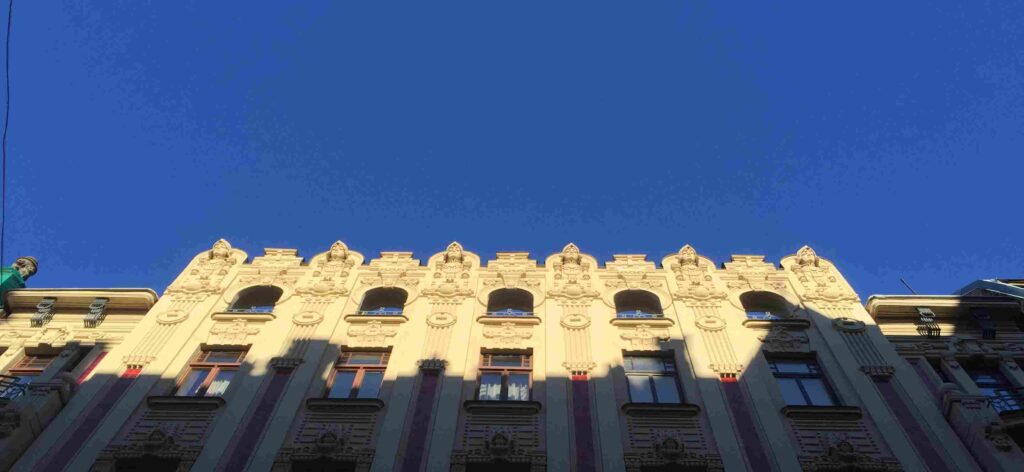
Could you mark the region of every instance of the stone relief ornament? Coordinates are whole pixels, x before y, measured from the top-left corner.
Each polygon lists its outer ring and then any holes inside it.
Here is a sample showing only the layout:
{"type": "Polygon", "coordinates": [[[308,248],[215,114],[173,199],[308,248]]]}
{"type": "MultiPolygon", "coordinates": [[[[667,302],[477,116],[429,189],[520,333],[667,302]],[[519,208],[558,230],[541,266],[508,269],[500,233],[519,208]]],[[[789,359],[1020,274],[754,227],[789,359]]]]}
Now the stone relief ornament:
{"type": "Polygon", "coordinates": [[[244,253],[234,250],[226,240],[220,238],[213,246],[211,250],[207,251],[205,257],[197,257],[183,276],[167,290],[168,294],[176,295],[185,294],[211,294],[219,291],[221,283],[232,267],[244,261],[244,253]]]}
{"type": "Polygon", "coordinates": [[[497,326],[486,326],[483,330],[483,336],[488,339],[492,340],[497,344],[503,346],[518,346],[524,341],[532,337],[532,328],[528,326],[522,327],[513,322],[507,322],[497,326]]]}
{"type": "Polygon", "coordinates": [[[21,426],[21,413],[13,410],[5,410],[0,413],[0,438],[5,438],[7,437],[21,426]]]}
{"type": "Polygon", "coordinates": [[[311,265],[314,269],[311,278],[296,289],[296,293],[303,296],[322,297],[336,295],[344,295],[348,293],[345,283],[355,262],[356,257],[350,254],[346,245],[340,241],[335,241],[325,255],[317,256],[311,265]]]}
{"type": "Polygon", "coordinates": [[[38,262],[33,256],[24,256],[16,259],[16,261],[10,266],[17,271],[24,281],[26,281],[37,272],[38,262]]]}
{"type": "Polygon", "coordinates": [[[858,451],[852,443],[844,438],[828,447],[827,451],[823,455],[816,457],[804,470],[819,471],[848,470],[876,470],[880,471],[901,470],[897,464],[888,464],[875,458],[868,454],[858,451]]]}
{"type": "Polygon", "coordinates": [[[809,339],[805,333],[791,330],[781,326],[777,326],[770,329],[769,332],[757,338],[764,343],[764,350],[772,352],[809,352],[809,339]]]}
{"type": "Polygon", "coordinates": [[[805,292],[804,297],[813,300],[822,300],[831,302],[854,301],[858,300],[857,296],[842,283],[838,279],[827,263],[821,260],[813,249],[806,245],[797,251],[795,262],[791,265],[791,269],[803,287],[805,292]]]}
{"type": "Polygon", "coordinates": [[[157,323],[164,325],[170,325],[179,323],[188,318],[188,313],[181,310],[170,309],[160,313],[156,319],[157,323]]]}
{"type": "Polygon", "coordinates": [[[33,344],[48,345],[56,347],[62,346],[71,338],[71,334],[68,329],[61,327],[52,328],[48,327],[40,330],[28,339],[27,344],[33,344]]]}
{"type": "Polygon", "coordinates": [[[441,328],[453,325],[456,321],[456,317],[452,314],[443,312],[437,312],[428,316],[426,320],[427,324],[433,327],[441,328]]]}
{"type": "Polygon", "coordinates": [[[833,320],[833,327],[837,330],[843,332],[855,333],[864,331],[866,326],[864,322],[850,318],[842,317],[833,320]]]}
{"type": "Polygon", "coordinates": [[[561,318],[560,322],[563,327],[574,329],[580,329],[585,328],[590,325],[590,317],[580,314],[566,314],[561,318]]]}
{"type": "Polygon", "coordinates": [[[383,347],[386,346],[387,338],[395,336],[399,330],[395,327],[383,325],[380,321],[370,321],[366,323],[354,324],[349,327],[347,332],[350,337],[350,342],[357,345],[383,347]]]}
{"type": "Polygon", "coordinates": [[[669,331],[664,328],[654,328],[646,324],[642,324],[630,329],[621,329],[620,338],[629,342],[632,349],[643,350],[656,350],[660,349],[659,342],[668,340],[670,338],[669,331]]]}
{"type": "Polygon", "coordinates": [[[578,247],[570,242],[556,258],[553,263],[555,289],[549,292],[549,296],[556,297],[561,297],[573,299],[598,297],[599,293],[591,288],[591,268],[589,263],[584,261],[578,247]]]}
{"type": "Polygon", "coordinates": [[[298,313],[292,319],[293,324],[300,326],[311,326],[320,323],[324,319],[324,315],[318,311],[309,310],[298,313]]]}
{"type": "Polygon", "coordinates": [[[674,295],[678,298],[702,300],[717,300],[726,298],[726,294],[715,289],[711,273],[713,268],[699,258],[698,254],[693,247],[688,244],[681,248],[669,267],[675,275],[678,288],[674,295]]]}
{"type": "Polygon", "coordinates": [[[695,318],[695,325],[699,328],[706,331],[719,331],[726,328],[727,324],[725,320],[721,316],[715,315],[702,315],[695,318]]]}
{"type": "Polygon", "coordinates": [[[541,281],[529,278],[530,271],[537,269],[536,261],[529,259],[529,254],[525,252],[499,252],[496,259],[488,262],[488,271],[481,275],[495,274],[496,277],[482,279],[482,283],[485,287],[492,288],[498,287],[509,288],[535,289],[541,287],[541,281]]]}
{"type": "Polygon", "coordinates": [[[776,268],[771,264],[764,261],[764,256],[756,255],[733,255],[731,261],[724,264],[725,271],[734,278],[725,284],[732,290],[774,291],[783,291],[787,289],[786,281],[778,276],[776,268]]]}
{"type": "Polygon", "coordinates": [[[474,293],[469,287],[470,271],[472,264],[465,256],[462,246],[457,242],[453,242],[448,246],[444,255],[435,265],[434,280],[432,287],[423,290],[424,295],[445,297],[464,296],[470,296],[474,293]]]}
{"type": "Polygon", "coordinates": [[[210,331],[210,344],[224,345],[239,344],[246,344],[247,337],[259,334],[260,328],[253,326],[249,326],[245,319],[235,319],[229,322],[219,322],[214,324],[210,331]]]}
{"type": "Polygon", "coordinates": [[[360,278],[359,283],[365,286],[392,287],[399,286],[411,289],[419,286],[419,278],[412,273],[419,265],[419,261],[412,258],[412,252],[381,252],[381,257],[370,262],[366,276],[360,278]]]}

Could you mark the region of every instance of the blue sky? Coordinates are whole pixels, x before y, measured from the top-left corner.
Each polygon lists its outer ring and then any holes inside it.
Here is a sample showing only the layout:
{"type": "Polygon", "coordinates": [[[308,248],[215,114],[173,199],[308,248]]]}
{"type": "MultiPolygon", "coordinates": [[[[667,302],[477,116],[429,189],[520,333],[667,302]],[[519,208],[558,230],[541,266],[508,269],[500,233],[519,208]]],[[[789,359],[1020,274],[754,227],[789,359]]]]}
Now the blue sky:
{"type": "Polygon", "coordinates": [[[293,247],[309,257],[339,238],[370,257],[382,250],[413,250],[423,261],[454,239],[489,260],[498,250],[528,250],[539,261],[571,240],[602,261],[617,253],[644,253],[656,260],[688,243],[720,263],[734,253],[764,254],[774,262],[806,243],[837,263],[860,294],[906,293],[898,278],[905,277],[919,292],[948,293],[979,277],[1024,276],[1019,207],[1024,161],[1024,3],[1000,1],[856,2],[490,2],[152,2],[136,1],[18,2],[14,13],[6,259],[27,253],[41,259],[33,287],[142,286],[162,291],[193,255],[222,237],[255,256],[265,247],[293,247]]]}

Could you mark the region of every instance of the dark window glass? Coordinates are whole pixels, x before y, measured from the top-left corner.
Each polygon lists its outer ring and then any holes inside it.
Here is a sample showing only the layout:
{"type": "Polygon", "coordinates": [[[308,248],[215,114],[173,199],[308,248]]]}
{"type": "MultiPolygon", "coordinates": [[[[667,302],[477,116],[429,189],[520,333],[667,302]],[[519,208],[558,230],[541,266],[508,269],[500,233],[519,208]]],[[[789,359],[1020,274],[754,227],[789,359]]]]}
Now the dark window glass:
{"type": "Polygon", "coordinates": [[[638,403],[678,403],[682,401],[679,388],[674,361],[670,357],[624,355],[624,365],[631,402],[638,403]]]}
{"type": "Polygon", "coordinates": [[[530,394],[532,375],[532,354],[501,354],[484,352],[481,357],[480,379],[477,400],[500,401],[530,401],[530,394]]]}
{"type": "Polygon", "coordinates": [[[179,396],[222,396],[226,391],[246,354],[246,350],[228,351],[204,350],[199,353],[190,364],[189,369],[179,382],[174,395],[179,396]]]}
{"type": "Polygon", "coordinates": [[[784,401],[788,405],[798,405],[831,406],[836,404],[835,399],[823,376],[819,366],[814,360],[792,359],[769,359],[769,365],[775,377],[784,401]]]}
{"type": "Polygon", "coordinates": [[[339,357],[335,367],[335,371],[328,388],[328,398],[355,399],[370,399],[378,397],[383,381],[385,370],[391,354],[385,351],[344,351],[339,357]]]}

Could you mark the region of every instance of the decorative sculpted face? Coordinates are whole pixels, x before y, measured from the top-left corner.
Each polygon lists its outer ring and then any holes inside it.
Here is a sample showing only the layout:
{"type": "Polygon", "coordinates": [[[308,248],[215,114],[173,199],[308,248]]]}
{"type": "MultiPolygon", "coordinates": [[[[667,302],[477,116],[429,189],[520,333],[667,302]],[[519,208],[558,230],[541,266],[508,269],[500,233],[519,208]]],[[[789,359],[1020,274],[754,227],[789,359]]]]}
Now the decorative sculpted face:
{"type": "Polygon", "coordinates": [[[230,254],[230,246],[223,240],[218,240],[214,245],[212,251],[212,257],[216,259],[227,259],[230,254]]]}
{"type": "Polygon", "coordinates": [[[798,253],[798,263],[802,266],[814,265],[817,261],[817,257],[815,252],[809,247],[805,247],[798,253]]]}
{"type": "Polygon", "coordinates": [[[36,273],[37,269],[37,264],[33,258],[25,257],[20,257],[12,264],[12,268],[16,269],[19,273],[22,279],[27,279],[36,273]]]}
{"type": "Polygon", "coordinates": [[[454,263],[462,262],[463,256],[461,249],[457,245],[452,244],[447,249],[445,258],[447,262],[454,263]]]}
{"type": "Polygon", "coordinates": [[[680,250],[679,257],[679,261],[681,265],[686,266],[697,266],[697,256],[696,252],[691,246],[686,246],[680,250]]]}
{"type": "Polygon", "coordinates": [[[328,261],[344,261],[347,257],[347,252],[343,245],[339,243],[335,243],[331,248],[328,255],[328,261]]]}

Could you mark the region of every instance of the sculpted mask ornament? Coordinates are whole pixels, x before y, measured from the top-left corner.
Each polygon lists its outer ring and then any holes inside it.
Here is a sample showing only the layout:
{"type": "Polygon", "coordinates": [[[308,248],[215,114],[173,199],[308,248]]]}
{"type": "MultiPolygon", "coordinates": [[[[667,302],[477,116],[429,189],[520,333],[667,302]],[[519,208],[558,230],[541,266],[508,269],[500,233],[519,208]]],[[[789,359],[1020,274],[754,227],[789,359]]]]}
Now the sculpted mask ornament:
{"type": "Polygon", "coordinates": [[[336,241],[324,256],[315,259],[315,269],[311,279],[296,291],[302,295],[325,296],[333,294],[344,295],[349,291],[344,286],[349,273],[349,268],[355,263],[349,260],[349,254],[347,246],[340,241],[336,241]]]}
{"type": "Polygon", "coordinates": [[[797,274],[799,280],[807,292],[808,298],[817,298],[829,301],[856,301],[856,296],[845,290],[827,265],[822,263],[814,250],[808,246],[804,246],[796,253],[796,262],[792,267],[792,271],[797,274]]]}
{"type": "Polygon", "coordinates": [[[436,265],[434,277],[435,281],[433,288],[425,290],[423,294],[446,297],[457,296],[468,296],[473,293],[468,287],[469,271],[472,264],[465,256],[461,244],[454,242],[448,246],[442,259],[436,265]]]}
{"type": "Polygon", "coordinates": [[[570,298],[594,297],[599,294],[595,291],[591,290],[589,284],[590,277],[589,272],[589,264],[584,263],[578,247],[571,243],[566,246],[553,263],[553,267],[555,271],[555,282],[557,289],[550,294],[554,296],[564,296],[570,298]]]}
{"type": "Polygon", "coordinates": [[[343,262],[347,260],[348,254],[348,250],[346,246],[340,241],[336,241],[331,247],[327,255],[327,263],[336,262],[343,262]]]}
{"type": "Polygon", "coordinates": [[[210,252],[210,258],[216,260],[226,260],[230,258],[231,252],[231,246],[225,239],[221,239],[214,243],[213,247],[210,252]]]}
{"type": "Polygon", "coordinates": [[[686,244],[679,252],[676,258],[676,262],[671,265],[671,269],[676,273],[676,279],[678,283],[679,289],[676,295],[681,298],[690,298],[699,300],[724,299],[726,294],[715,291],[709,268],[700,264],[700,260],[694,248],[686,244]]]}
{"type": "Polygon", "coordinates": [[[27,280],[37,272],[38,262],[33,256],[25,256],[24,257],[20,257],[13,263],[11,267],[18,271],[19,274],[23,280],[27,280]]]}
{"type": "Polygon", "coordinates": [[[230,267],[238,262],[229,243],[222,238],[213,244],[212,250],[207,251],[207,258],[200,257],[190,268],[180,284],[173,285],[168,289],[168,293],[180,295],[185,294],[203,295],[219,290],[219,283],[227,274],[230,267]]]}

